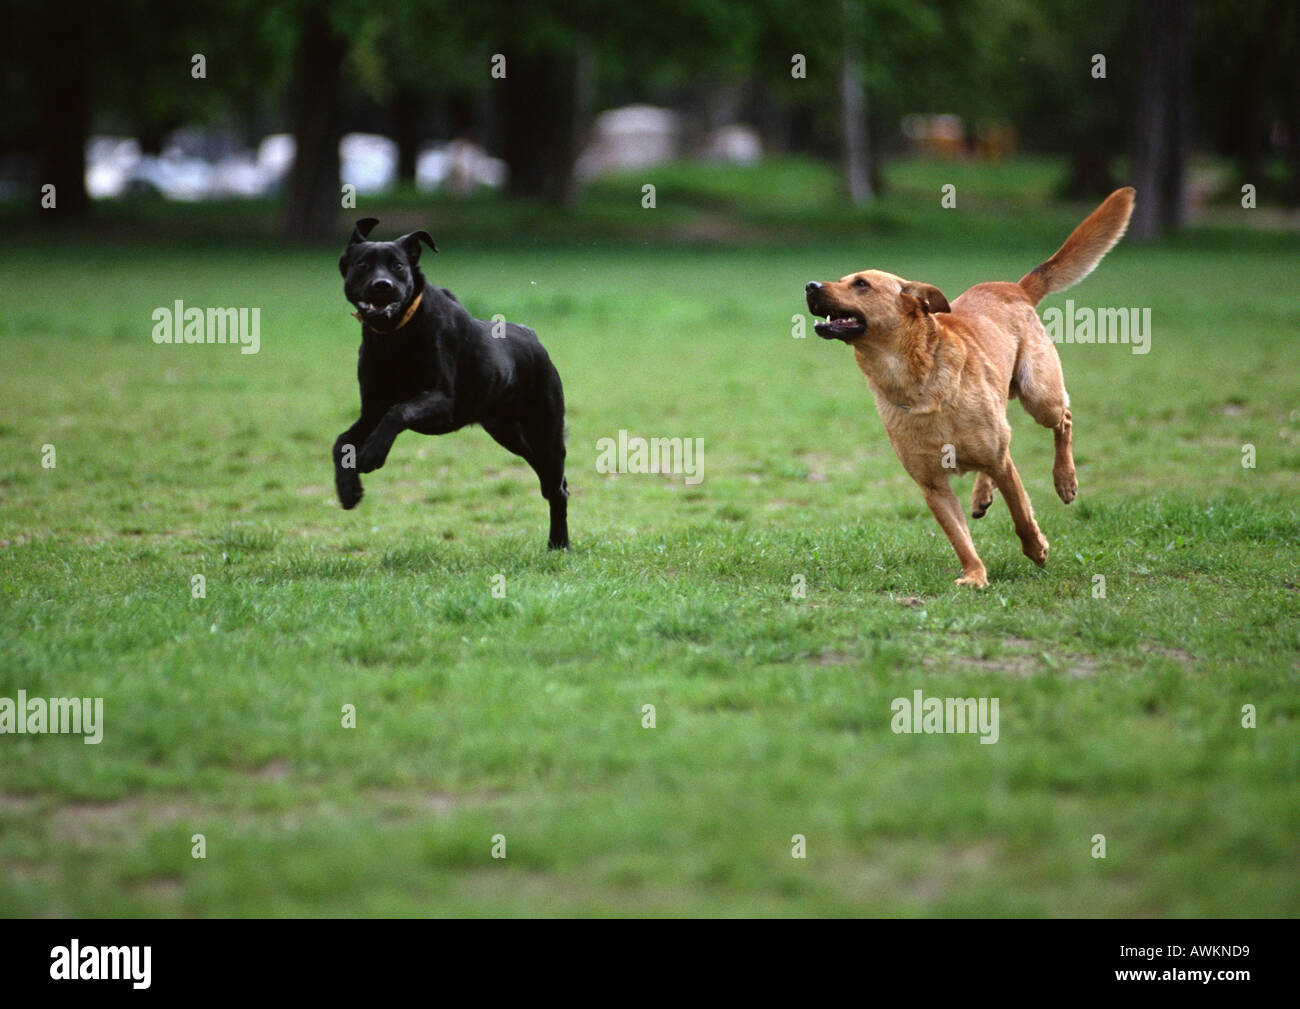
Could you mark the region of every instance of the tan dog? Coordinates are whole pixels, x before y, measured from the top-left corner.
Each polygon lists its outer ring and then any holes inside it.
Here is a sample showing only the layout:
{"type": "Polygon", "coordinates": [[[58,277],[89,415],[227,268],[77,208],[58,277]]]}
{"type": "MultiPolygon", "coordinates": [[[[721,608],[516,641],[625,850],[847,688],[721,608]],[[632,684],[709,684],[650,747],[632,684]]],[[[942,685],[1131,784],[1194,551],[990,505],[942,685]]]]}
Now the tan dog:
{"type": "Polygon", "coordinates": [[[1048,547],[1009,453],[1011,431],[1006,416],[1008,400],[1016,397],[1038,423],[1053,430],[1055,442],[1053,475],[1056,492],[1067,505],[1076,497],[1077,483],[1072,451],[1072,420],[1059,357],[1034,308],[1041,298],[1083,280],[1124,234],[1134,205],[1135,190],[1126,188],[1115,191],[1076,229],[1052,257],[1016,282],[985,282],[968,289],[950,305],[938,288],[874,269],[849,275],[836,282],[811,282],[805,287],[809,312],[826,320],[815,325],[818,335],[847,342],[868,381],[891,442],[903,466],[922,488],[928,505],[958,554],[964,572],[957,585],[987,586],[986,570],[974,547],[961,507],[948,482],[953,475],[977,470],[971,516],[980,519],[992,503],[994,487],[1003,492],[1025,555],[1040,566],[1046,563],[1048,547]]]}

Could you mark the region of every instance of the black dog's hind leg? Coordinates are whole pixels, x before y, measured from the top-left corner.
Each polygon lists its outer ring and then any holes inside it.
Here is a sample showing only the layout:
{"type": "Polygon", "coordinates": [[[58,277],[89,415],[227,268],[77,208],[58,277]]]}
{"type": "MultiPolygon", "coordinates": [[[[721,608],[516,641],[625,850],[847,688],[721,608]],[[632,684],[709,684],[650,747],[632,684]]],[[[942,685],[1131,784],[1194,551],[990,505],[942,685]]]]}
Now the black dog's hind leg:
{"type": "Polygon", "coordinates": [[[565,451],[562,430],[553,445],[549,448],[542,459],[532,464],[540,479],[543,497],[548,501],[550,510],[550,529],[547,546],[552,549],[568,549],[570,545],[567,523],[567,501],[569,494],[565,472],[565,451]]]}
{"type": "Polygon", "coordinates": [[[548,549],[566,549],[570,546],[567,525],[567,481],[564,474],[565,450],[563,435],[563,421],[561,417],[555,431],[547,430],[544,435],[542,448],[534,448],[515,419],[484,421],[481,426],[500,444],[513,453],[522,457],[534,470],[539,478],[542,496],[548,501],[550,509],[550,529],[548,539],[548,549]]]}

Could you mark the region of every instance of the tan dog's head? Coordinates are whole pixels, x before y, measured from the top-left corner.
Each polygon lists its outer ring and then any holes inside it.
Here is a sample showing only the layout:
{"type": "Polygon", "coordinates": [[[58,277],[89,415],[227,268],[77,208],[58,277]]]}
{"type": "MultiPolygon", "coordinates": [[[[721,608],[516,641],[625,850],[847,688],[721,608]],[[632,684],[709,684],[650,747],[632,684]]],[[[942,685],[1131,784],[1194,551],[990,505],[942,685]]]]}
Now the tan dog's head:
{"type": "Polygon", "coordinates": [[[815,324],[814,330],[825,339],[838,339],[850,344],[873,335],[885,336],[929,314],[951,311],[945,296],[933,285],[908,281],[884,271],[868,270],[848,275],[838,281],[824,282],[813,281],[806,285],[806,300],[811,314],[824,320],[815,324]]]}

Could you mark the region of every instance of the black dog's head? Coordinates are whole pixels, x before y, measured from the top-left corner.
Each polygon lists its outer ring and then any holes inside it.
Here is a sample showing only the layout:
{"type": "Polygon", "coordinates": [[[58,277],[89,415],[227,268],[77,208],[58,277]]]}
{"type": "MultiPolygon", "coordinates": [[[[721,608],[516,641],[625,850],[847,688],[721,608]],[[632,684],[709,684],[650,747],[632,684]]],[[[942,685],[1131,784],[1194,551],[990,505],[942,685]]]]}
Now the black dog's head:
{"type": "Polygon", "coordinates": [[[350,240],[339,262],[340,270],[344,278],[344,292],[348,300],[355,305],[363,322],[374,323],[386,328],[397,325],[410,302],[424,288],[424,278],[418,266],[421,241],[436,252],[436,246],[427,231],[415,231],[390,242],[371,242],[366,238],[379,220],[372,218],[358,220],[350,240]]]}

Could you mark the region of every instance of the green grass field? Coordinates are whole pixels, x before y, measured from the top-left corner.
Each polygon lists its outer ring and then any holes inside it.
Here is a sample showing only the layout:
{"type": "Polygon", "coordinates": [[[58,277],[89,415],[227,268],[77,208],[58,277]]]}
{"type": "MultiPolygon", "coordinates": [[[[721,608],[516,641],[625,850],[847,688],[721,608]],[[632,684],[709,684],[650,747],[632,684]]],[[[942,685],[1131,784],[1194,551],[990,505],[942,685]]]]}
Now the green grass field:
{"type": "Polygon", "coordinates": [[[238,227],[261,211],[212,208],[166,212],[115,210],[97,233],[48,236],[34,229],[0,247],[4,367],[0,374],[0,695],[104,697],[104,742],[54,735],[0,735],[0,915],[768,915],[1291,916],[1299,913],[1300,423],[1296,236],[1213,227],[1148,248],[1122,243],[1071,296],[1078,305],[1151,307],[1153,347],[1062,346],[1074,411],[1081,498],[1067,509],[1051,492],[1051,436],[1012,404],[1013,453],[1053,553],[1042,571],[1023,558],[1002,501],[972,530],[993,584],[981,592],[955,588],[956,557],[890,449],[864,382],[845,347],[790,335],[805,281],[874,265],[957,292],[980,279],[1013,279],[1048,256],[1089,208],[1050,203],[1050,171],[998,175],[955,211],[939,211],[930,172],[868,212],[838,213],[823,177],[798,164],[769,169],[778,191],[683,169],[663,176],[655,212],[640,209],[639,179],[604,184],[572,215],[499,203],[373,206],[385,238],[399,226],[429,226],[443,251],[424,265],[482,318],[498,312],[536,327],[564,377],[568,402],[571,553],[545,551],[545,508],[532,473],[476,428],[434,440],[406,432],[354,513],[333,501],[329,445],[354,417],[357,328],[341,295],[334,248],[286,251],[238,227]],[[173,303],[261,307],[261,350],[152,344],[151,311],[173,303]],[[999,697],[1000,739],[893,733],[891,700],[919,689],[928,697],[999,697]],[[619,433],[704,439],[704,479],[596,472],[596,441],[619,433]]]}

